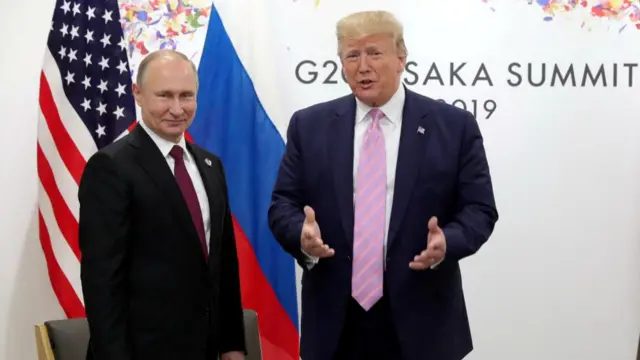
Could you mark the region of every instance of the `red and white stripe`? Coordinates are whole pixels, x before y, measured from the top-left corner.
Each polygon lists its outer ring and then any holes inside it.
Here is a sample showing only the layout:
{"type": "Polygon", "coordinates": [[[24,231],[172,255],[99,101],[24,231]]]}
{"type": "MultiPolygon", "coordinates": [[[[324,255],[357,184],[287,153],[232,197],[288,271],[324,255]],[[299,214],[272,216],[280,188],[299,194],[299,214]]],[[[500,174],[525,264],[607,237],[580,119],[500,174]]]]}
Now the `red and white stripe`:
{"type": "MultiPolygon", "coordinates": [[[[67,317],[72,318],[85,316],[80,275],[80,250],[78,244],[78,220],[79,206],[77,195],[80,179],[88,158],[98,150],[89,131],[65,96],[60,72],[52,55],[47,48],[41,74],[39,99],[40,111],[38,122],[37,155],[37,171],[39,179],[38,205],[39,219],[39,237],[46,261],[50,280],[57,298],[67,317]]],[[[132,128],[135,123],[120,136],[126,135],[132,128]]]]}

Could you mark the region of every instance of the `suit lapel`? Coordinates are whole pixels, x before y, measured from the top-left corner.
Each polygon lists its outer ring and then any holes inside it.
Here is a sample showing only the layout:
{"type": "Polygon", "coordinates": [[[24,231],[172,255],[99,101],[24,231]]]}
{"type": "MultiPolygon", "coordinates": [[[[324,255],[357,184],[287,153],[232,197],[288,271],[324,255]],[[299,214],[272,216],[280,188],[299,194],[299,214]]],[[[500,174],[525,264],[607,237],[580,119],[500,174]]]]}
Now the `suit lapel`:
{"type": "Polygon", "coordinates": [[[218,253],[222,231],[222,226],[224,219],[223,207],[221,203],[224,199],[223,198],[222,183],[219,175],[217,161],[215,162],[211,159],[207,157],[205,153],[195,146],[188,143],[186,144],[194,158],[203,182],[207,195],[209,207],[210,219],[209,254],[209,258],[212,259],[212,254],[218,253]]]}
{"type": "Polygon", "coordinates": [[[130,143],[137,151],[136,160],[148,175],[151,180],[156,186],[161,194],[165,197],[171,210],[175,216],[186,237],[194,250],[199,252],[204,263],[204,258],[200,244],[198,234],[193,223],[190,213],[179,187],[171,170],[162,154],[142,127],[138,125],[133,131],[130,143]]]}
{"type": "MultiPolygon", "coordinates": [[[[394,194],[390,221],[387,248],[391,247],[399,229],[415,183],[416,177],[423,162],[426,154],[426,144],[430,131],[428,124],[428,113],[427,109],[418,98],[416,94],[407,89],[403,114],[398,159],[396,170],[394,194]]],[[[425,218],[425,228],[428,222],[425,218]]]]}
{"type": "Polygon", "coordinates": [[[353,212],[353,150],[354,138],[355,110],[356,105],[354,96],[345,97],[343,104],[339,107],[329,127],[327,128],[326,141],[329,147],[329,163],[332,167],[332,171],[335,190],[340,215],[349,247],[351,247],[353,240],[354,213],[353,212]]]}

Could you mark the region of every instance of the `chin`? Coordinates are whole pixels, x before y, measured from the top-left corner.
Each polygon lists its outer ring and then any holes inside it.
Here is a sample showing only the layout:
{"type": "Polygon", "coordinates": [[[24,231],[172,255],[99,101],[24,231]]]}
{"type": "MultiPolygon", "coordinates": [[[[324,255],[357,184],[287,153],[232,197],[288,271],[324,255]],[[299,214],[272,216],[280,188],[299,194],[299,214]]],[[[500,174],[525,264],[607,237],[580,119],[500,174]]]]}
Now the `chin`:
{"type": "Polygon", "coordinates": [[[376,101],[378,97],[378,93],[377,92],[373,92],[370,90],[361,90],[355,93],[355,95],[362,101],[366,103],[371,106],[375,106],[376,101]]]}

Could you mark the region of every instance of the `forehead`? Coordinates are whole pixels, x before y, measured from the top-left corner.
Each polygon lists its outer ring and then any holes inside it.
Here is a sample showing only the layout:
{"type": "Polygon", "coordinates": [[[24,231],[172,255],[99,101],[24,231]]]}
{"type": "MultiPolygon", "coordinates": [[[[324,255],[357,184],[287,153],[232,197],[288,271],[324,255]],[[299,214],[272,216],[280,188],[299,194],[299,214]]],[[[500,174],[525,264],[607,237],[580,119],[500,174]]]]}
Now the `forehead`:
{"type": "Polygon", "coordinates": [[[181,59],[159,59],[149,64],[145,76],[144,85],[154,90],[173,90],[178,91],[194,89],[197,85],[197,76],[190,63],[181,59]]]}
{"type": "Polygon", "coordinates": [[[389,35],[385,34],[374,34],[355,39],[349,39],[345,40],[342,44],[345,49],[350,49],[373,48],[389,48],[395,46],[393,37],[389,35]]]}

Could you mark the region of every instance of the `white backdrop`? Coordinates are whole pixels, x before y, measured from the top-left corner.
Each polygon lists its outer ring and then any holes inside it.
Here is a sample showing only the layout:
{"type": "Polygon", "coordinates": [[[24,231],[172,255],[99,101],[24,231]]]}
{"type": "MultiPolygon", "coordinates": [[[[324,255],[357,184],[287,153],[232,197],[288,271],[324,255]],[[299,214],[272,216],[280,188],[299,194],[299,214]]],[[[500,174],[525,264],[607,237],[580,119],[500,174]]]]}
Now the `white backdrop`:
{"type": "MultiPolygon", "coordinates": [[[[631,360],[635,355],[640,325],[640,140],[638,89],[640,52],[639,31],[630,26],[619,32],[625,21],[602,21],[578,11],[545,22],[541,6],[524,1],[436,0],[371,1],[307,0],[267,2],[263,0],[215,0],[216,6],[271,118],[282,133],[293,110],[341,95],[349,91],[335,72],[336,84],[322,84],[332,71],[332,65],[322,66],[327,60],[335,61],[334,22],[349,11],[378,8],[393,10],[404,23],[412,70],[418,76],[418,84],[408,86],[416,91],[451,102],[459,98],[469,106],[476,102],[492,171],[500,219],[493,237],[477,255],[463,262],[463,275],[476,349],[469,360],[631,360]],[[572,63],[579,85],[586,64],[595,74],[602,63],[608,83],[574,87],[549,84],[556,62],[563,73],[572,63]],[[542,64],[546,64],[547,83],[537,88],[526,84],[528,63],[532,63],[534,80],[540,79],[542,64]],[[317,80],[305,85],[296,78],[296,66],[304,60],[313,60],[318,66],[302,66],[299,77],[310,80],[310,71],[318,71],[317,80]],[[507,70],[513,61],[522,64],[523,84],[513,87],[506,82],[517,78],[507,70]],[[467,62],[459,74],[467,86],[449,84],[451,62],[455,67],[467,62]],[[432,64],[436,65],[446,85],[431,81],[422,86],[432,64]],[[482,63],[492,81],[469,86],[482,63]],[[489,119],[484,107],[496,103],[496,108],[489,119]],[[629,84],[630,73],[623,63],[635,63],[629,84]],[[617,63],[617,87],[611,87],[617,63]]],[[[35,229],[36,178],[35,157],[38,78],[54,0],[34,0],[3,3],[6,16],[0,27],[6,35],[21,30],[21,36],[6,36],[0,59],[0,107],[3,111],[0,150],[3,168],[0,174],[1,215],[0,220],[0,359],[35,359],[32,327],[36,322],[64,316],[51,291],[35,229]]],[[[405,78],[410,82],[416,78],[409,71],[405,78]]]]}
{"type": "Polygon", "coordinates": [[[463,262],[463,274],[476,350],[467,358],[471,360],[536,360],[541,359],[622,360],[634,358],[640,326],[640,240],[639,236],[640,124],[634,116],[640,109],[638,100],[640,33],[630,25],[620,32],[626,20],[606,21],[589,15],[590,7],[545,21],[541,6],[523,1],[494,1],[489,4],[473,0],[429,1],[320,0],[317,7],[314,0],[282,1],[260,8],[261,1],[220,0],[215,3],[265,106],[283,136],[290,114],[299,108],[349,92],[330,62],[336,62],[335,21],[350,11],[381,8],[393,11],[404,23],[410,61],[414,62],[405,78],[410,88],[424,94],[470,108],[477,103],[477,117],[484,135],[501,219],[492,238],[476,256],[463,262]],[[578,86],[561,86],[558,76],[552,84],[554,64],[562,76],[572,64],[578,86]],[[534,84],[541,79],[542,67],[546,65],[546,82],[537,88],[527,83],[527,64],[531,64],[534,84]],[[422,85],[434,63],[445,84],[432,81],[422,85]],[[466,62],[459,74],[466,87],[456,81],[451,85],[451,63],[454,69],[466,62]],[[251,52],[250,41],[272,45],[267,52],[251,52]],[[483,66],[492,82],[479,81],[473,86],[474,78],[483,66]],[[597,81],[581,86],[586,66],[597,81]],[[630,72],[622,64],[631,62],[633,86],[629,85],[630,72]],[[316,65],[303,64],[298,73],[295,68],[306,60],[312,60],[316,65]],[[278,71],[267,71],[275,58],[278,71]],[[600,65],[604,65],[604,74],[597,78],[600,65]],[[337,80],[337,84],[323,84],[326,79],[337,80]]]}

